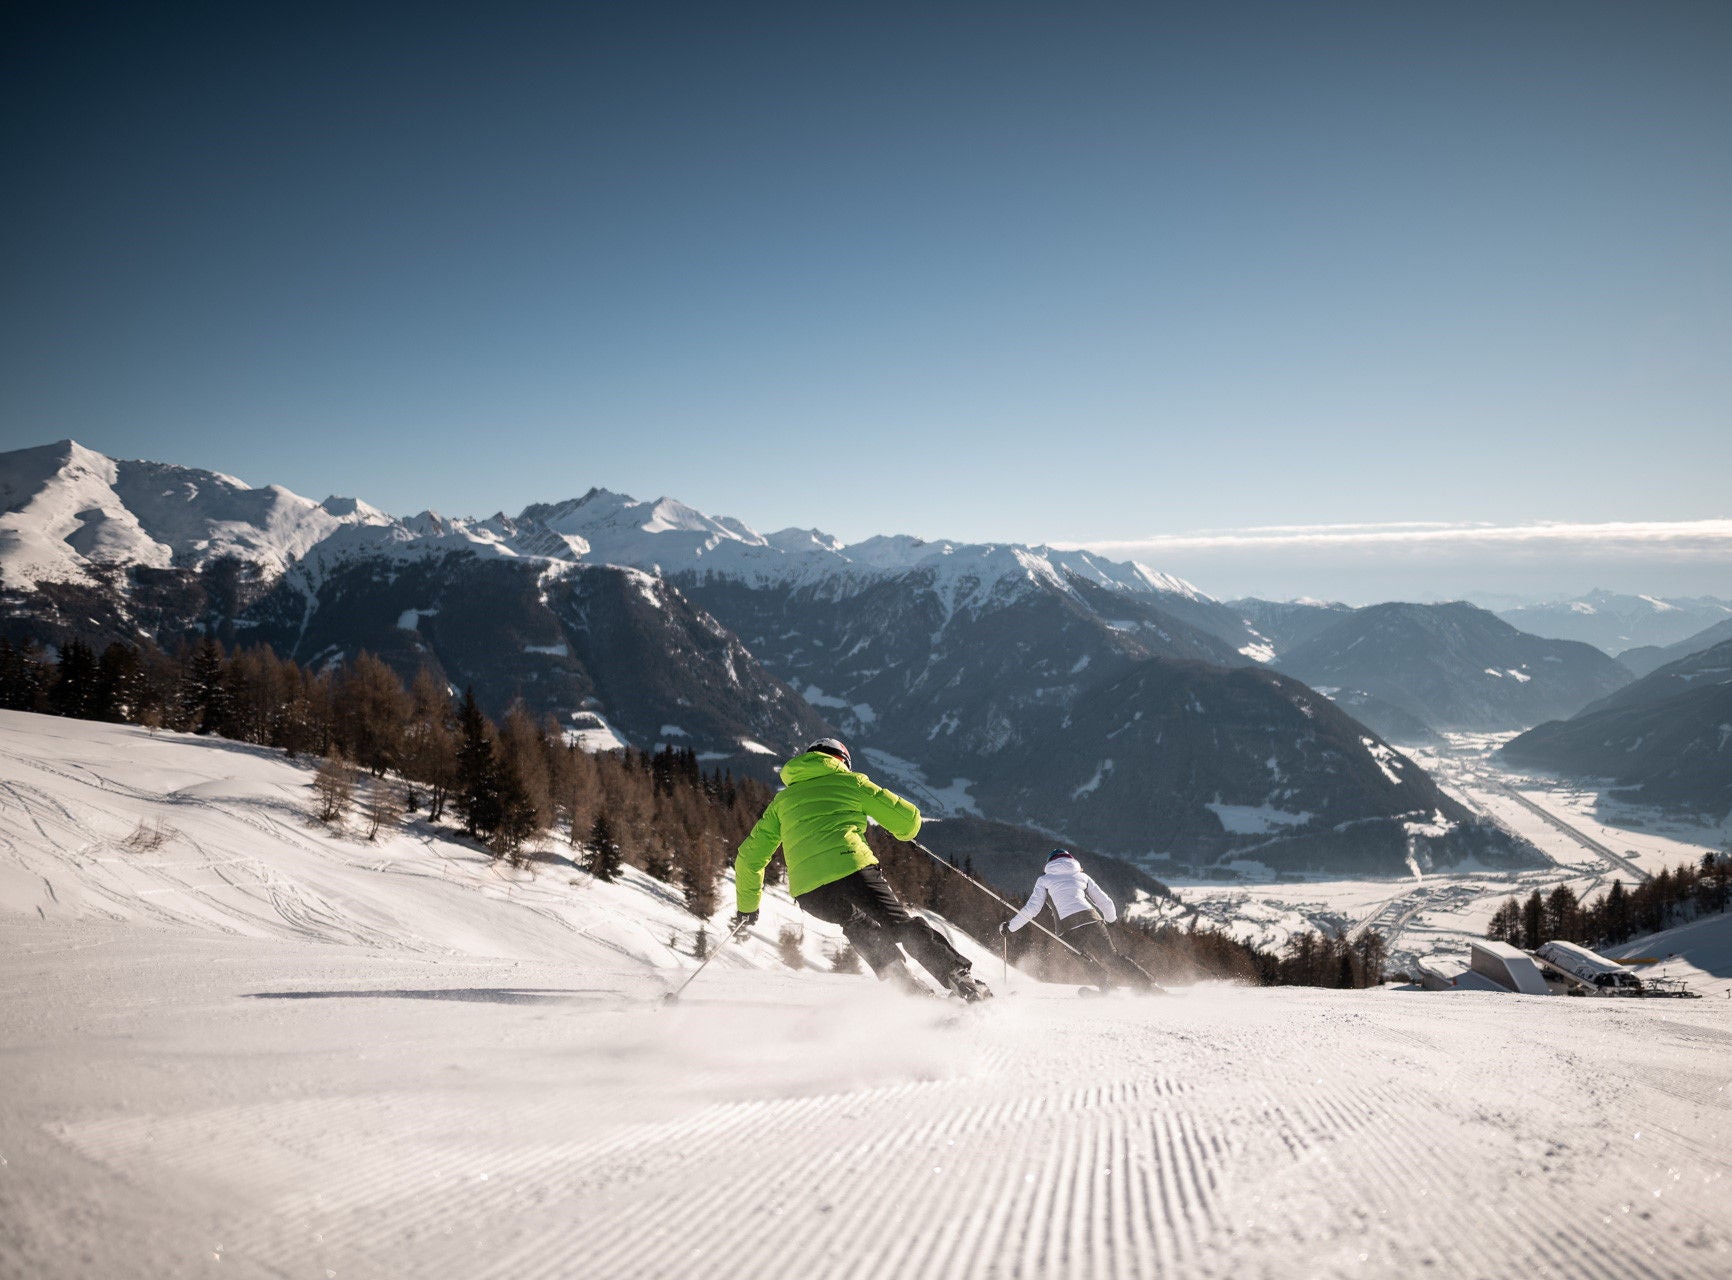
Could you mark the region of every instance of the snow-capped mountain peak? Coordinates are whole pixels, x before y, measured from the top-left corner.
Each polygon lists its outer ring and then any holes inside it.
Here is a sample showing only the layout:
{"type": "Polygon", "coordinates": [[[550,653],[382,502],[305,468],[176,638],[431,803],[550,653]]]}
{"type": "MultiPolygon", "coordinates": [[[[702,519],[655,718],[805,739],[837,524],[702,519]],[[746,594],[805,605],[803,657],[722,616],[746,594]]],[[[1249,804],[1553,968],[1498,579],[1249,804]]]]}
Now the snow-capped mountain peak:
{"type": "Polygon", "coordinates": [[[198,568],[228,556],[259,565],[269,577],[278,575],[344,525],[382,524],[388,517],[358,500],[333,498],[319,504],[276,484],[256,489],[229,475],[159,463],[115,460],[67,439],[54,444],[0,455],[0,570],[9,586],[29,587],[45,581],[89,583],[97,566],[198,568]]]}

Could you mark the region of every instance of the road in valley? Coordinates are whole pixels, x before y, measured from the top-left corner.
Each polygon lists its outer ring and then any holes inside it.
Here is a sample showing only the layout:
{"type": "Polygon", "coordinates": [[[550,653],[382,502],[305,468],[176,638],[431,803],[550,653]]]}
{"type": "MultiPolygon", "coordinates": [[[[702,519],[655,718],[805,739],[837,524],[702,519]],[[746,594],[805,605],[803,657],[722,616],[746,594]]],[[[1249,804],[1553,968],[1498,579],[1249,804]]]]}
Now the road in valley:
{"type": "Polygon", "coordinates": [[[1481,774],[1480,783],[1529,811],[1552,827],[1639,882],[1645,882],[1652,878],[1651,874],[1599,841],[1589,836],[1548,809],[1499,779],[1481,774]]]}

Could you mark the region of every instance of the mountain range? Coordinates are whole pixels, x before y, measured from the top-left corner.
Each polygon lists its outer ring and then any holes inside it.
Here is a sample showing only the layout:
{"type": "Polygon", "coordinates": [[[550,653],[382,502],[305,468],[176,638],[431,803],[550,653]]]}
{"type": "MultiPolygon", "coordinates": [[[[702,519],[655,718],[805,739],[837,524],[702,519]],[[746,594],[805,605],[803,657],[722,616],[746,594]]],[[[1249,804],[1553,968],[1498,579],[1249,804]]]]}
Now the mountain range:
{"type": "Polygon", "coordinates": [[[1664,646],[1645,646],[1624,651],[1618,655],[1618,660],[1639,677],[1647,675],[1661,667],[1703,651],[1732,638],[1732,617],[1728,617],[1683,640],[1664,646]]]}
{"type": "Polygon", "coordinates": [[[1517,729],[1572,714],[1630,681],[1631,673],[1610,656],[1584,642],[1541,638],[1521,631],[1489,612],[1464,602],[1440,604],[1387,603],[1361,608],[1341,616],[1277,658],[1276,666],[1338,699],[1364,721],[1404,742],[1423,730],[1495,731],[1517,729]]]}
{"type": "Polygon", "coordinates": [[[1622,594],[1597,588],[1583,596],[1562,600],[1528,603],[1496,610],[1498,616],[1518,629],[1538,636],[1587,642],[1614,656],[1641,646],[1665,646],[1681,641],[1717,622],[1732,619],[1732,600],[1711,597],[1675,598],[1622,594]]]}
{"type": "Polygon", "coordinates": [[[0,575],[7,633],[171,644],[206,633],[318,665],[372,650],[404,674],[426,665],[496,710],[518,697],[533,711],[646,748],[665,741],[759,770],[825,731],[847,734],[866,768],[936,812],[1018,823],[1113,854],[1197,864],[1248,858],[1286,869],[1401,870],[1408,862],[1518,864],[1535,856],[1446,797],[1419,768],[1305,684],[1260,665],[1275,649],[1245,613],[1149,567],[1049,547],[881,537],[846,546],[816,529],[760,533],[667,499],[647,503],[604,490],[485,519],[387,515],[353,498],[314,502],[276,486],[255,490],[229,476],[156,463],[118,461],[68,442],[0,455],[0,575]]]}

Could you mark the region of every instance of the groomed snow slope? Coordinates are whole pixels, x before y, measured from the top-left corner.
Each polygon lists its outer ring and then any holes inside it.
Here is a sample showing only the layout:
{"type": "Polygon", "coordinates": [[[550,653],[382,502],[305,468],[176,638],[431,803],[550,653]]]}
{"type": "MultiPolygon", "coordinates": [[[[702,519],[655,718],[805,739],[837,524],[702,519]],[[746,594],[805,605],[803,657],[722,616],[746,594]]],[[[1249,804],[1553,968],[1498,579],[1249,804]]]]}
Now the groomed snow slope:
{"type": "Polygon", "coordinates": [[[645,912],[647,886],[569,884],[569,868],[532,886],[486,885],[439,846],[333,840],[304,821],[304,772],[264,753],[125,729],[0,716],[0,1053],[0,1276],[614,1277],[1329,1276],[1719,1277],[1732,1269],[1727,1193],[1731,1016],[1726,1002],[1592,1001],[1487,995],[1191,988],[1168,1000],[1090,1000],[1011,979],[1018,994],[977,1011],[896,997],[863,978],[714,965],[673,1009],[657,998],[681,972],[645,912]],[[181,832],[151,856],[113,847],[140,820],[167,817],[181,832]]]}

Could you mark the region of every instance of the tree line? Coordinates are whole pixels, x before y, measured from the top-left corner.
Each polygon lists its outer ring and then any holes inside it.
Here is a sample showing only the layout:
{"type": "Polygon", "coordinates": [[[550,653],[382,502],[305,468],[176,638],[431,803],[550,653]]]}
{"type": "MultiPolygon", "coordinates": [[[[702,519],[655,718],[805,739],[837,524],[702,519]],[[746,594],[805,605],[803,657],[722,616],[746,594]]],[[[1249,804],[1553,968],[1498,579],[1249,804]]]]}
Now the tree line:
{"type": "MultiPolygon", "coordinates": [[[[223,737],[319,761],[312,788],[314,816],[337,823],[357,809],[369,839],[417,812],[431,822],[451,821],[496,857],[520,864],[556,860],[547,843],[565,843],[569,862],[610,881],[628,864],[675,888],[692,914],[706,921],[719,909],[723,874],[774,791],[759,780],[704,769],[691,749],[586,751],[550,716],[537,721],[517,702],[497,722],[425,667],[409,683],[369,652],[312,670],[261,646],[228,649],[209,636],[172,651],[114,641],[99,653],[73,639],[51,660],[37,643],[0,640],[0,707],[223,737]]],[[[1163,979],[1224,978],[1262,985],[1368,986],[1382,980],[1382,936],[1368,932],[1356,942],[1315,933],[1297,935],[1279,955],[1193,922],[1188,928],[1133,919],[1112,926],[1116,946],[1163,979]]],[[[874,826],[867,840],[903,901],[938,913],[991,949],[999,945],[998,925],[1009,914],[995,899],[874,826]]],[[[1039,931],[1027,928],[1011,939],[1010,960],[1047,980],[1087,982],[1081,962],[1039,931]]],[[[779,853],[765,872],[770,884],[786,876],[779,853]]],[[[956,869],[979,878],[967,860],[956,869]]]]}
{"type": "Polygon", "coordinates": [[[540,846],[552,838],[571,847],[570,859],[605,881],[630,864],[679,889],[689,910],[706,920],[718,909],[721,874],[772,793],[768,785],[724,771],[704,771],[692,750],[587,752],[551,716],[537,721],[517,702],[497,722],[482,711],[469,691],[459,696],[425,667],[408,684],[369,652],[313,671],[262,646],[229,650],[210,636],[175,652],[113,642],[98,655],[80,641],[68,642],[51,661],[37,645],[0,640],[0,707],[224,737],[319,760],[313,791],[316,817],[340,821],[359,795],[371,835],[393,814],[423,812],[431,823],[449,819],[495,856],[521,863],[551,858],[540,846]]]}
{"type": "Polygon", "coordinates": [[[1725,911],[1732,902],[1732,854],[1705,853],[1698,865],[1680,864],[1627,891],[1620,878],[1593,901],[1582,901],[1568,885],[1559,885],[1548,895],[1535,888],[1526,900],[1511,896],[1493,915],[1485,936],[1530,950],[1552,940],[1566,941],[1592,948],[1615,946],[1641,934],[1653,933],[1695,917],[1725,911]]]}

